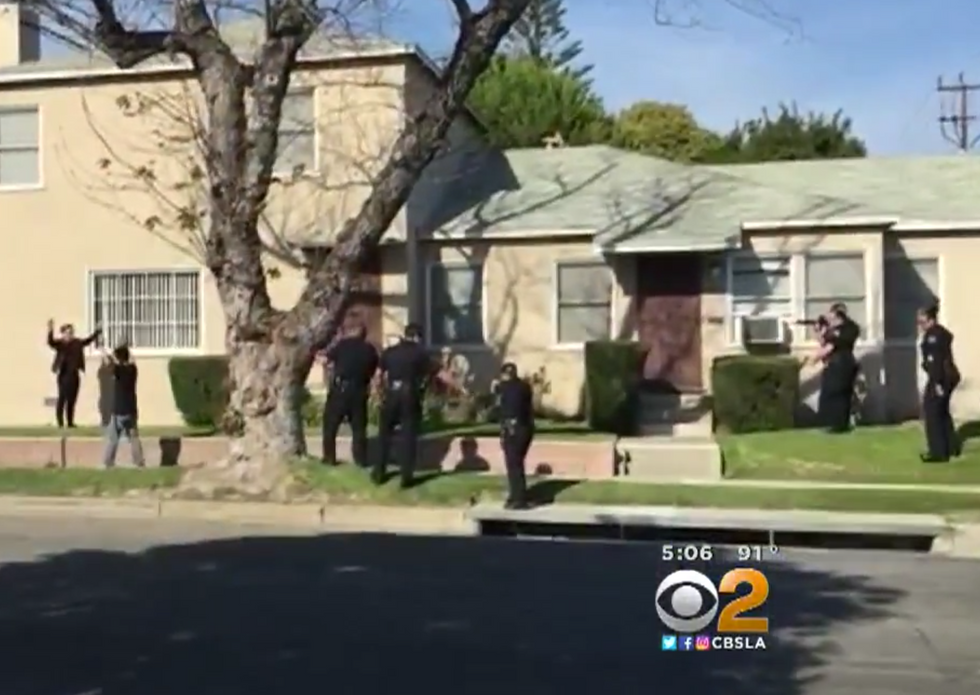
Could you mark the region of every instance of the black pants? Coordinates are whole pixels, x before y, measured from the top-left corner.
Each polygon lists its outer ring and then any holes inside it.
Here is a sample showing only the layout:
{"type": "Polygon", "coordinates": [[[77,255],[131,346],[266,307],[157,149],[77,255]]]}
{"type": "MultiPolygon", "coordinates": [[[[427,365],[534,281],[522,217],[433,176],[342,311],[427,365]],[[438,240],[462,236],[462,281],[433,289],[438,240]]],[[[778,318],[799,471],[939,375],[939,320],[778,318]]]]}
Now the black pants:
{"type": "Polygon", "coordinates": [[[368,393],[366,387],[347,381],[336,380],[331,385],[324,408],[322,432],[323,442],[323,461],[328,464],[336,464],[336,439],[340,425],[346,420],[350,425],[352,436],[352,452],[355,463],[359,466],[367,467],[367,415],[368,393]]]}
{"type": "Polygon", "coordinates": [[[75,413],[80,387],[80,374],[76,371],[58,373],[57,384],[56,419],[58,427],[68,426],[72,428],[75,424],[75,413]]]}
{"type": "Polygon", "coordinates": [[[523,504],[527,502],[527,490],[525,466],[526,457],[533,439],[533,432],[531,428],[524,425],[506,423],[502,424],[501,439],[501,444],[504,455],[508,485],[508,502],[523,504]]]}
{"type": "Polygon", "coordinates": [[[830,362],[826,365],[821,376],[821,389],[819,399],[819,419],[821,425],[834,432],[846,432],[850,427],[855,383],[857,375],[856,364],[830,362]]]}
{"type": "Polygon", "coordinates": [[[396,388],[389,388],[384,395],[379,421],[379,442],[377,458],[374,462],[372,473],[375,480],[381,480],[384,476],[394,438],[396,428],[400,429],[400,439],[397,447],[401,481],[403,486],[409,485],[412,481],[416,464],[417,452],[417,443],[421,418],[421,405],[418,394],[409,385],[396,388]]]}
{"type": "Polygon", "coordinates": [[[935,383],[928,383],[923,391],[922,402],[924,425],[927,446],[930,457],[942,460],[946,460],[959,453],[960,448],[953,420],[950,412],[951,388],[943,387],[943,395],[937,394],[935,383]]]}

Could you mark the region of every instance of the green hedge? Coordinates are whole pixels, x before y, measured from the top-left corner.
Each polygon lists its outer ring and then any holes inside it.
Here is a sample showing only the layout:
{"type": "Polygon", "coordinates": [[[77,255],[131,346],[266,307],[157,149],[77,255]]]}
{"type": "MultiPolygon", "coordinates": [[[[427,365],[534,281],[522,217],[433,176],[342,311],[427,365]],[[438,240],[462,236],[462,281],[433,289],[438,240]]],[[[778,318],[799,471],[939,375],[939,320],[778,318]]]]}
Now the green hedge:
{"type": "Polygon", "coordinates": [[[800,392],[799,362],[793,357],[739,355],[722,357],[715,360],[712,367],[712,384],[714,415],[716,428],[722,431],[737,433],[790,429],[794,427],[800,392]]]}
{"type": "Polygon", "coordinates": [[[228,358],[224,356],[209,356],[177,357],[170,359],[168,367],[170,382],[175,404],[187,425],[194,427],[221,427],[229,398],[228,385],[228,358]]]}
{"type": "Polygon", "coordinates": [[[634,434],[637,426],[636,387],[640,374],[642,354],[637,343],[630,341],[594,341],[585,344],[585,411],[589,426],[592,430],[626,436],[634,434]]]}

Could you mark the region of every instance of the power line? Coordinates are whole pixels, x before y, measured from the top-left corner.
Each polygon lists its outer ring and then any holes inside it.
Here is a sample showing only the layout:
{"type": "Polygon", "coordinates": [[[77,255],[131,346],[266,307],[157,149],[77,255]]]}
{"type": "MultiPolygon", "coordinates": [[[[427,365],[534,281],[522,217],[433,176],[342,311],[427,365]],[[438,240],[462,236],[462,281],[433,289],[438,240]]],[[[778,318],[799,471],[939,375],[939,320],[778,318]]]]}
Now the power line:
{"type": "Polygon", "coordinates": [[[942,77],[937,78],[937,91],[941,96],[940,115],[938,120],[942,137],[963,152],[970,150],[980,141],[980,136],[971,138],[970,124],[977,119],[969,111],[969,93],[980,89],[980,84],[969,84],[965,82],[964,75],[961,71],[955,84],[944,84],[942,77]],[[952,97],[948,101],[941,98],[943,94],[948,94],[952,97]]]}

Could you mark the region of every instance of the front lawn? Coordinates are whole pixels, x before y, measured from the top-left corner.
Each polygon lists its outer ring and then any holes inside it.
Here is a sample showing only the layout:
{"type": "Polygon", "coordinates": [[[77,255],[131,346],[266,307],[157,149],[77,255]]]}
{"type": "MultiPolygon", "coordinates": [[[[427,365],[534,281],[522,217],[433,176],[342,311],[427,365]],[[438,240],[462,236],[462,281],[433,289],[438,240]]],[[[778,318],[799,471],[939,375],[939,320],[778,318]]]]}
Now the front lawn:
{"type": "Polygon", "coordinates": [[[916,424],[861,427],[848,434],[832,435],[820,430],[794,430],[737,435],[725,435],[718,438],[724,457],[726,477],[738,479],[813,481],[844,483],[914,484],[949,484],[980,485],[980,441],[967,441],[963,456],[947,464],[923,464],[918,457],[925,446],[921,427],[916,424]]]}
{"type": "MultiPolygon", "coordinates": [[[[890,490],[734,488],[730,486],[658,485],[637,483],[577,481],[530,477],[531,493],[538,503],[556,503],[764,509],[800,509],[861,512],[958,514],[980,512],[980,494],[890,490]]],[[[416,486],[406,491],[399,490],[394,474],[381,488],[370,483],[366,472],[349,465],[329,469],[313,463],[297,464],[296,473],[305,497],[335,504],[358,504],[455,507],[464,508],[478,501],[502,500],[506,484],[500,477],[469,473],[425,473],[420,475],[416,486]]],[[[121,468],[109,471],[86,469],[0,469],[0,494],[36,496],[91,496],[114,497],[134,493],[166,492],[178,485],[182,471],[175,468],[154,468],[143,470],[121,468]]]]}

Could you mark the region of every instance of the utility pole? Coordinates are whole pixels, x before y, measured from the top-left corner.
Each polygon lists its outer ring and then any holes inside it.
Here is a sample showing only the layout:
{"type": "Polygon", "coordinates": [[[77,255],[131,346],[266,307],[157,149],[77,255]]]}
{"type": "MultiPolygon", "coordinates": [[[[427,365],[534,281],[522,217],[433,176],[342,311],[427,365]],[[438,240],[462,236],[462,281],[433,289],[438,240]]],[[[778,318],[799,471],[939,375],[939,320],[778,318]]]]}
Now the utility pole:
{"type": "Polygon", "coordinates": [[[969,84],[965,82],[964,75],[961,71],[955,84],[944,84],[942,77],[938,77],[937,90],[941,96],[941,108],[939,120],[942,137],[965,153],[974,147],[980,140],[980,136],[971,138],[970,131],[970,124],[977,118],[969,112],[969,93],[980,89],[980,84],[969,84]],[[947,94],[951,95],[948,100],[942,97],[947,94]]]}

